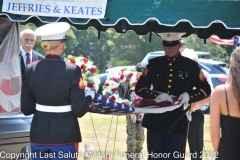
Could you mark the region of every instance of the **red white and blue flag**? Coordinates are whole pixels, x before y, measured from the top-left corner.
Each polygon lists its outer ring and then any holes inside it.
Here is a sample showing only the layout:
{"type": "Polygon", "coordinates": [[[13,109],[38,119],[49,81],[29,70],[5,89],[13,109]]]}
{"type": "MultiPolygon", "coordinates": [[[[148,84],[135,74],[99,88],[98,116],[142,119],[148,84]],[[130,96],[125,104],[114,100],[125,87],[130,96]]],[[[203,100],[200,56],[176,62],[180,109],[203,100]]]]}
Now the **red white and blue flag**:
{"type": "Polygon", "coordinates": [[[106,114],[117,115],[125,115],[131,113],[162,113],[176,109],[182,106],[176,98],[174,100],[176,101],[172,102],[168,102],[166,101],[160,102],[156,102],[155,100],[151,99],[136,99],[131,105],[121,104],[123,103],[118,103],[107,98],[97,93],[95,93],[94,101],[94,105],[89,111],[89,112],[94,113],[106,114]]]}
{"type": "Polygon", "coordinates": [[[215,44],[223,45],[232,46],[233,51],[236,47],[238,47],[240,43],[239,36],[234,36],[233,38],[229,39],[221,39],[217,36],[211,36],[207,39],[210,40],[212,42],[217,43],[215,44]]]}
{"type": "Polygon", "coordinates": [[[122,114],[131,113],[135,111],[135,108],[129,105],[124,104],[120,103],[118,103],[97,93],[95,93],[94,102],[94,106],[88,111],[93,113],[110,114],[115,114],[117,115],[122,114]]]}
{"type": "Polygon", "coordinates": [[[221,45],[233,46],[234,38],[230,39],[221,39],[217,36],[211,36],[207,39],[210,40],[210,41],[215,43],[221,45]]]}

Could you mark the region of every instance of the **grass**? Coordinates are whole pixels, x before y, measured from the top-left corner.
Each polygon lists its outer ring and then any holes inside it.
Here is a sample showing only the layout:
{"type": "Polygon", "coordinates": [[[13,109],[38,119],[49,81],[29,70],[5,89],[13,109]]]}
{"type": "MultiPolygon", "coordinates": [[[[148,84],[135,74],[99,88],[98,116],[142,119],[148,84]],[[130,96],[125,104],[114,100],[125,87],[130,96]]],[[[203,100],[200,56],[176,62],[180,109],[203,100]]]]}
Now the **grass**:
{"type": "MultiPolygon", "coordinates": [[[[88,144],[94,147],[96,151],[94,155],[89,159],[94,160],[101,160],[104,153],[108,153],[111,155],[111,159],[118,160],[126,159],[124,155],[126,151],[126,136],[127,138],[126,129],[126,120],[125,116],[117,116],[107,115],[95,114],[87,113],[84,117],[80,118],[79,121],[82,137],[82,141],[79,145],[79,153],[84,152],[84,144],[88,144]]],[[[205,115],[204,132],[204,152],[211,154],[213,150],[210,137],[210,120],[209,115],[205,115]]],[[[146,140],[143,146],[143,152],[144,160],[147,159],[146,155],[147,153],[146,140]]],[[[187,143],[186,150],[186,154],[190,151],[187,143]]],[[[79,159],[83,159],[80,154],[79,159]]],[[[190,160],[190,158],[185,158],[186,160],[190,160]]]]}

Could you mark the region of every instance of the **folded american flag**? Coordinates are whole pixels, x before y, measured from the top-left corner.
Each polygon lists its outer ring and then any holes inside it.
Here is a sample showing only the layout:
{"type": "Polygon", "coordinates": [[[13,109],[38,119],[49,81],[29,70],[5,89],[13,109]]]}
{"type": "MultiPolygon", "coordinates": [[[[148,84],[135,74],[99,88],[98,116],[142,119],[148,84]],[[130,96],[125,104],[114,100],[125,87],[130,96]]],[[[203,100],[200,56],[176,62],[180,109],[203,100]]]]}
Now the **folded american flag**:
{"type": "Polygon", "coordinates": [[[157,102],[153,99],[138,99],[134,100],[132,104],[131,105],[135,107],[135,109],[134,113],[164,113],[170,111],[171,111],[178,108],[182,106],[179,101],[177,97],[172,97],[173,101],[173,102],[166,101],[158,102],[157,102]]]}
{"type": "Polygon", "coordinates": [[[131,105],[135,107],[143,108],[144,107],[152,106],[154,108],[160,108],[164,107],[173,106],[178,104],[181,102],[178,99],[178,97],[172,97],[173,101],[174,102],[165,101],[157,102],[153,99],[135,99],[131,105]]]}
{"type": "Polygon", "coordinates": [[[124,104],[120,103],[118,103],[97,93],[95,93],[95,96],[93,102],[94,102],[94,106],[88,111],[93,113],[110,114],[114,114],[118,115],[130,113],[135,111],[135,108],[129,105],[124,104]]]}
{"type": "Polygon", "coordinates": [[[89,112],[94,113],[106,114],[115,115],[124,115],[132,113],[162,113],[176,109],[182,106],[177,99],[177,97],[172,97],[174,101],[175,102],[169,102],[165,101],[161,102],[156,102],[155,100],[151,99],[136,99],[131,105],[121,104],[123,103],[118,103],[97,93],[95,93],[95,96],[93,102],[94,102],[94,106],[90,109],[89,108],[89,112]]]}

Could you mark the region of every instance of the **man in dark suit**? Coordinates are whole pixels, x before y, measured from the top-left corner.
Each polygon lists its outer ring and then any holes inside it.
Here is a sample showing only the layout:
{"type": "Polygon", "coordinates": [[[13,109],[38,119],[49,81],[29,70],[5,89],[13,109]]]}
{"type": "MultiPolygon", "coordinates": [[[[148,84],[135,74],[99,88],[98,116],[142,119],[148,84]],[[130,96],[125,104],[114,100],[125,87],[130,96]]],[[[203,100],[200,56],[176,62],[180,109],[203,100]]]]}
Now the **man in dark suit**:
{"type": "Polygon", "coordinates": [[[20,41],[21,45],[20,50],[21,70],[22,75],[23,75],[25,70],[25,66],[29,63],[33,62],[34,61],[44,59],[44,56],[41,54],[33,50],[33,48],[35,44],[36,40],[36,36],[34,31],[30,29],[24,29],[20,34],[20,41]]]}

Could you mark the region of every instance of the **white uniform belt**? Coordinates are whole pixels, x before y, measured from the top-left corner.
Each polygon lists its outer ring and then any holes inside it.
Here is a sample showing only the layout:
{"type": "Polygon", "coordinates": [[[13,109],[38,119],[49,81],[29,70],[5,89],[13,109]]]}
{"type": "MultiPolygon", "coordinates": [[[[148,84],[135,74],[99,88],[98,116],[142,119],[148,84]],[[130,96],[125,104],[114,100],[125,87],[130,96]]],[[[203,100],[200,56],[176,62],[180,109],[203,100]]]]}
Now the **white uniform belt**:
{"type": "Polygon", "coordinates": [[[36,104],[36,110],[44,112],[60,113],[64,112],[68,112],[72,111],[71,106],[72,105],[58,106],[51,106],[36,104]]]}

